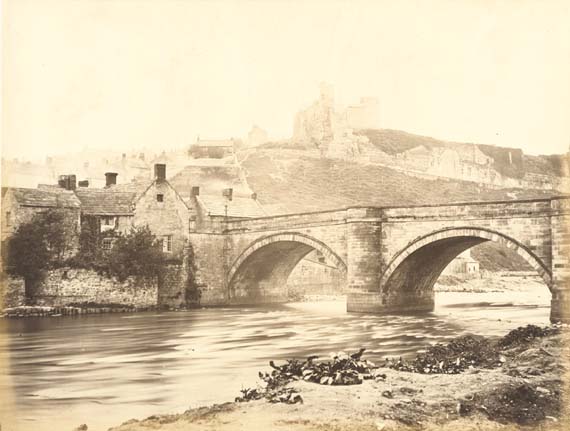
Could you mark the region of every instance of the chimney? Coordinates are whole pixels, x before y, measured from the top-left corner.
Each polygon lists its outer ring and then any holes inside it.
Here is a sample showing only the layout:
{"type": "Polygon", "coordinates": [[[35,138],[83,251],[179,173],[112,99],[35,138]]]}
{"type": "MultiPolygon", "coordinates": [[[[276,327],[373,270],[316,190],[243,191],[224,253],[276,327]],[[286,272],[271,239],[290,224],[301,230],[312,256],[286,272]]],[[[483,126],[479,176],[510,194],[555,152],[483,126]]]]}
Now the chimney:
{"type": "Polygon", "coordinates": [[[141,161],[145,161],[145,154],[141,152],[140,154],[139,152],[139,158],[141,161]]]}
{"type": "Polygon", "coordinates": [[[155,164],[154,167],[154,176],[157,181],[165,181],[166,179],[166,165],[164,164],[155,164]]]}
{"type": "Polygon", "coordinates": [[[200,194],[200,187],[198,186],[193,186],[191,189],[191,195],[192,197],[199,196],[200,194]]]}
{"type": "Polygon", "coordinates": [[[68,175],[67,190],[75,190],[76,188],[76,175],[68,175]]]}
{"type": "Polygon", "coordinates": [[[83,188],[85,188],[89,187],[89,181],[87,180],[82,180],[78,182],[78,187],[83,188]]]}
{"type": "Polygon", "coordinates": [[[74,175],[59,175],[58,180],[58,186],[66,190],[75,190],[76,186],[76,176],[74,175]]]}
{"type": "Polygon", "coordinates": [[[113,185],[116,185],[117,181],[117,178],[118,174],[116,173],[111,172],[107,172],[105,173],[106,183],[106,187],[109,187],[113,185]]]}
{"type": "Polygon", "coordinates": [[[228,189],[223,189],[222,194],[227,200],[232,201],[233,193],[233,189],[231,188],[226,188],[228,189]]]}

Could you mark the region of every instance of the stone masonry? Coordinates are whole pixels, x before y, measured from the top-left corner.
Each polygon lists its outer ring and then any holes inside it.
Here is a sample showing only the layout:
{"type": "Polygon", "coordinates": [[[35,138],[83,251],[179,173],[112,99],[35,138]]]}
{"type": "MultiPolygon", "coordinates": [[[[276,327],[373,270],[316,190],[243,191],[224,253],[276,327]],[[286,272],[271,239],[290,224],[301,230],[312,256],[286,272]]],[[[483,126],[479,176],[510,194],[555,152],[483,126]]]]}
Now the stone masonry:
{"type": "Polygon", "coordinates": [[[137,308],[148,308],[157,306],[158,287],[157,283],[134,278],[129,278],[123,282],[89,270],[65,268],[48,271],[45,277],[37,287],[34,296],[35,305],[58,306],[66,306],[72,304],[82,304],[95,303],[101,305],[112,305],[131,306],[137,308]]]}
{"type": "Polygon", "coordinates": [[[460,253],[481,242],[495,241],[515,251],[535,269],[552,293],[551,320],[570,322],[570,197],[498,202],[484,202],[408,207],[375,208],[363,207],[342,210],[226,221],[217,226],[191,229],[190,239],[196,254],[197,276],[202,292],[202,305],[244,304],[285,301],[287,277],[300,260],[313,250],[317,250],[345,276],[348,294],[347,311],[393,313],[416,310],[431,311],[434,305],[433,285],[444,268],[460,253]]]}

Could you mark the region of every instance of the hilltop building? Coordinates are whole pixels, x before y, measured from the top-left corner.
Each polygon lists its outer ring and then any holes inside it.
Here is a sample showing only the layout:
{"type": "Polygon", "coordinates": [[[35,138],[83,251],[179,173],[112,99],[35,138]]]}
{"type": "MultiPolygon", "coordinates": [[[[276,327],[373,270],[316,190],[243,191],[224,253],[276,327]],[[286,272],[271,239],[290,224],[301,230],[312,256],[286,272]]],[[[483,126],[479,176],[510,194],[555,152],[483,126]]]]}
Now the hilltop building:
{"type": "Polygon", "coordinates": [[[352,130],[362,127],[377,127],[378,105],[377,98],[362,98],[360,104],[351,106],[347,109],[337,108],[335,105],[333,85],[322,83],[320,87],[320,97],[307,108],[298,112],[295,117],[292,141],[310,148],[318,148],[324,157],[353,158],[359,154],[359,144],[366,142],[363,138],[354,134],[352,130]]]}
{"type": "Polygon", "coordinates": [[[236,146],[236,142],[234,139],[216,140],[203,140],[198,137],[195,143],[190,147],[189,154],[194,158],[210,158],[219,159],[230,156],[233,156],[236,146]]]}
{"type": "Polygon", "coordinates": [[[257,147],[264,144],[268,141],[268,135],[266,131],[256,125],[254,125],[248,134],[246,142],[246,147],[257,147]]]}

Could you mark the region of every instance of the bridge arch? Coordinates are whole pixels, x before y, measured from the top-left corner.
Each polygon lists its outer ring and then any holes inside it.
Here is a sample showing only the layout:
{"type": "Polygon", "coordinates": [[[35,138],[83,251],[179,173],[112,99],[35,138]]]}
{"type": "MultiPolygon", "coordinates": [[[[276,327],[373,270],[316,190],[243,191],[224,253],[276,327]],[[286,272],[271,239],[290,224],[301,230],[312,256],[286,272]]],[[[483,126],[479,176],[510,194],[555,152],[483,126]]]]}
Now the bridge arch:
{"type": "Polygon", "coordinates": [[[251,243],[235,260],[226,275],[228,283],[228,294],[231,302],[242,302],[250,300],[254,302],[269,302],[280,297],[284,297],[286,284],[288,276],[302,259],[313,250],[318,250],[331,263],[345,275],[347,271],[347,265],[333,249],[323,242],[313,237],[297,232],[285,232],[261,237],[251,243]]]}
{"type": "Polygon", "coordinates": [[[419,301],[433,304],[433,286],[441,273],[450,262],[458,255],[469,248],[487,241],[493,241],[501,244],[514,251],[536,270],[550,290],[552,290],[552,277],[551,272],[545,263],[527,247],[509,236],[490,229],[471,227],[458,227],[438,230],[417,238],[408,244],[394,256],[381,276],[380,287],[383,295],[387,298],[387,302],[419,301]]]}

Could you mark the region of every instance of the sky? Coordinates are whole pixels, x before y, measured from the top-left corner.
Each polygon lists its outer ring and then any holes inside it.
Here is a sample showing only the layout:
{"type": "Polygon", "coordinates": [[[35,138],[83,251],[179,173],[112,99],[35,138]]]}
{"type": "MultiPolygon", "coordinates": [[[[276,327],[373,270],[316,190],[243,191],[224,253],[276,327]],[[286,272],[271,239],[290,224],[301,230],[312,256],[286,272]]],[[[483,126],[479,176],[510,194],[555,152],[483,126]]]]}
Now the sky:
{"type": "Polygon", "coordinates": [[[355,104],[361,96],[376,96],[380,103],[379,126],[450,140],[521,148],[528,154],[545,154],[569,151],[570,139],[570,1],[564,0],[295,1],[71,0],[3,0],[2,156],[42,160],[47,154],[61,154],[86,148],[125,150],[145,148],[158,151],[189,146],[199,136],[203,138],[245,137],[254,123],[266,130],[272,139],[291,137],[294,114],[318,97],[319,82],[333,83],[338,104],[355,104]]]}

